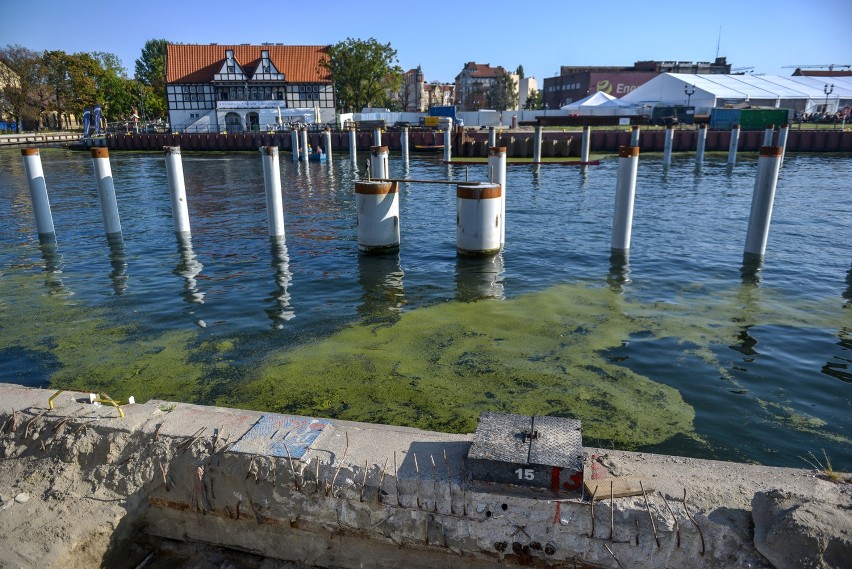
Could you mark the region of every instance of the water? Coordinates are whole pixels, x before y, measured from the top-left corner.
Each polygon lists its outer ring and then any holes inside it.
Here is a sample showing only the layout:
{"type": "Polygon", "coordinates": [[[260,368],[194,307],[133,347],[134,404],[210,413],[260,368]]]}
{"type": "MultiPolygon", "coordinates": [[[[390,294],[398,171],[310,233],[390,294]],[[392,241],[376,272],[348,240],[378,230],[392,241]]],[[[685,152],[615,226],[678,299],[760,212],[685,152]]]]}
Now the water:
{"type": "MultiPolygon", "coordinates": [[[[157,153],[114,153],[111,158],[124,239],[106,240],[89,155],[45,148],[42,157],[57,233],[56,247],[38,244],[19,150],[0,150],[0,381],[30,385],[101,389],[115,397],[167,398],[451,430],[471,430],[481,410],[558,414],[582,418],[586,443],[802,467],[811,451],[823,460],[823,448],[836,468],[851,468],[852,386],[852,190],[852,156],[787,155],[779,182],[765,264],[756,279],[741,276],[742,251],[756,168],[755,156],[744,155],[730,173],[723,154],[709,154],[699,175],[690,155],[664,170],[658,158],[640,157],[630,265],[610,266],[609,249],[616,171],[614,158],[592,168],[509,166],[506,251],[491,260],[459,259],[455,252],[455,187],[443,185],[401,185],[402,246],[398,256],[367,257],[357,254],[352,166],[341,152],[332,165],[281,163],[287,239],[276,243],[268,240],[260,155],[186,152],[183,157],[192,232],[191,242],[179,242],[173,233],[163,157],[157,153]]],[[[486,166],[447,167],[435,157],[413,157],[407,168],[391,155],[391,176],[421,179],[484,179],[486,166]]]]}

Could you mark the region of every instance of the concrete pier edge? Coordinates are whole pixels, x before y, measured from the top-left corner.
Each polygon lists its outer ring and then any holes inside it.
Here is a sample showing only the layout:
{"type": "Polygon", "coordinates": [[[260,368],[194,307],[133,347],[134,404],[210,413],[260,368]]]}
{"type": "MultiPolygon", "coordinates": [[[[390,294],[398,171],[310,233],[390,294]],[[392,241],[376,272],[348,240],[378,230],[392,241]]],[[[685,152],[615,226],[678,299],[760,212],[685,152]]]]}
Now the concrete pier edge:
{"type": "Polygon", "coordinates": [[[0,383],[0,565],[62,567],[86,544],[87,555],[135,568],[146,552],[128,547],[141,533],[159,539],[200,542],[317,567],[470,567],[531,565],[545,567],[793,567],[805,566],[842,567],[852,556],[852,483],[825,480],[814,470],[772,467],[584,447],[586,480],[600,480],[606,491],[593,496],[473,482],[463,463],[474,435],[445,434],[409,428],[324,419],[314,420],[271,413],[157,401],[122,406],[123,419],[114,406],[90,404],[88,393],[63,392],[47,403],[55,391],[0,383]],[[280,453],[276,425],[308,425],[304,456],[297,457],[298,441],[280,453]],[[609,479],[641,481],[645,495],[609,498],[609,479]],[[57,517],[59,511],[90,512],[88,516],[57,517]],[[50,533],[52,544],[32,543],[50,533]],[[6,523],[22,515],[26,524],[6,523]]]}

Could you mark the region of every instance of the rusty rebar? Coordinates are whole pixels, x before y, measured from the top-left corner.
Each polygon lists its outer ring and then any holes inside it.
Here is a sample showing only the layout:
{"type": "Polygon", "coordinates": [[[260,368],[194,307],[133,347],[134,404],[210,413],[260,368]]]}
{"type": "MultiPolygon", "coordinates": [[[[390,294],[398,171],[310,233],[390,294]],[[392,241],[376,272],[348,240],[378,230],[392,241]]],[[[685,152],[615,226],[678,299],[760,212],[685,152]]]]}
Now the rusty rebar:
{"type": "Polygon", "coordinates": [[[674,523],[676,532],[676,544],[679,549],[681,543],[680,532],[680,528],[678,520],[665,496],[661,491],[659,493],[663,499],[666,506],[668,510],[671,514],[673,518],[674,523]]]}
{"type": "Polygon", "coordinates": [[[648,499],[647,495],[645,491],[641,480],[639,480],[640,488],[642,492],[644,499],[649,519],[651,524],[654,537],[659,549],[661,546],[659,539],[657,535],[655,524],[653,517],[651,513],[648,499]]]}
{"type": "Polygon", "coordinates": [[[595,537],[595,519],[594,504],[598,486],[596,486],[591,497],[590,506],[591,530],[590,535],[591,539],[595,537]]]}
{"type": "Polygon", "coordinates": [[[700,555],[703,556],[706,550],[704,537],[701,528],[689,511],[687,505],[687,491],[684,486],[684,491],[683,506],[688,518],[689,518],[698,530],[701,542],[701,548],[700,555]]]}
{"type": "Polygon", "coordinates": [[[377,495],[376,499],[377,503],[381,503],[382,499],[381,495],[383,490],[382,491],[383,482],[386,472],[387,462],[388,464],[389,457],[387,457],[383,465],[379,483],[378,488],[377,495]]]}

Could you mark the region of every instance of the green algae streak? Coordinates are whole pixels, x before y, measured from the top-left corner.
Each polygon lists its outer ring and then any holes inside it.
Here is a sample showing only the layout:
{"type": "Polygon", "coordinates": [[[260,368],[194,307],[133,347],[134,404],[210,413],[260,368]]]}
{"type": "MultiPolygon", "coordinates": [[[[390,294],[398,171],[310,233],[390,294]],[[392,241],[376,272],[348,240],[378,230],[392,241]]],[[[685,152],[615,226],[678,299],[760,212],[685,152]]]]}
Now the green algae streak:
{"type": "Polygon", "coordinates": [[[140,402],[153,398],[170,399],[182,401],[197,401],[204,398],[203,365],[192,361],[195,331],[171,331],[163,334],[147,336],[134,325],[112,323],[104,314],[103,310],[76,303],[57,278],[48,276],[48,292],[24,297],[33,280],[20,273],[2,274],[2,294],[7,301],[0,305],[0,346],[10,350],[18,349],[41,355],[54,363],[50,381],[52,387],[85,391],[104,392],[116,399],[125,399],[132,394],[140,402]],[[23,326],[13,325],[22,322],[23,326]]]}
{"type": "Polygon", "coordinates": [[[392,325],[354,325],[325,340],[295,348],[270,358],[254,377],[218,403],[361,421],[379,421],[444,431],[467,432],[475,430],[477,417],[483,410],[580,418],[587,440],[613,441],[623,446],[660,443],[676,434],[692,434],[694,411],[673,388],[654,382],[608,360],[603,352],[621,345],[627,335],[644,327],[625,314],[623,297],[605,288],[565,285],[506,301],[453,302],[405,313],[392,325]]]}

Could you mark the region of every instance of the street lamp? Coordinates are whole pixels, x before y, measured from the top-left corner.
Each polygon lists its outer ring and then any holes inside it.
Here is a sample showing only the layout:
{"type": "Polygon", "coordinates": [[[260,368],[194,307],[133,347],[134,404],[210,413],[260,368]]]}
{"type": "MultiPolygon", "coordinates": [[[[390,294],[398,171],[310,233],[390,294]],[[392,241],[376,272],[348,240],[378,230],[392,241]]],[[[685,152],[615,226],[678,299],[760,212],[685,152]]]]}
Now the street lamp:
{"type": "Polygon", "coordinates": [[[684,91],[688,98],[687,101],[687,107],[689,107],[690,103],[691,97],[695,92],[695,86],[693,85],[685,85],[684,87],[684,91]]]}
{"type": "Polygon", "coordinates": [[[828,113],[828,99],[829,95],[833,92],[834,86],[833,84],[825,84],[824,88],[824,92],[826,96],[824,110],[825,113],[828,113]]]}

